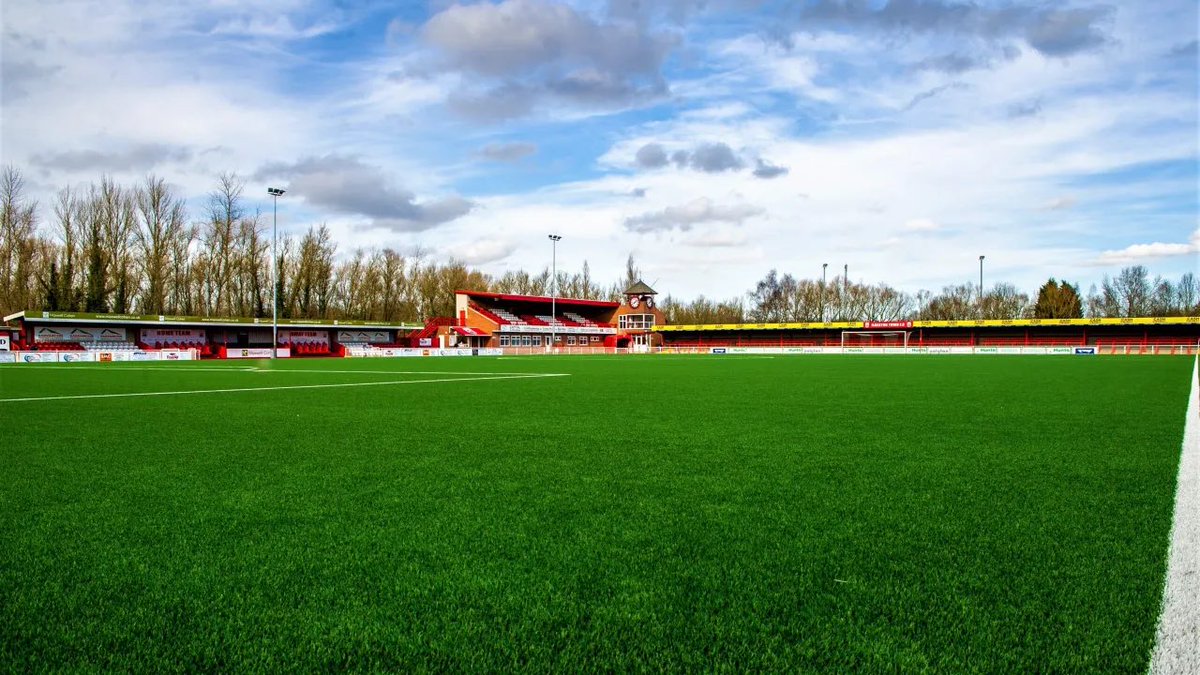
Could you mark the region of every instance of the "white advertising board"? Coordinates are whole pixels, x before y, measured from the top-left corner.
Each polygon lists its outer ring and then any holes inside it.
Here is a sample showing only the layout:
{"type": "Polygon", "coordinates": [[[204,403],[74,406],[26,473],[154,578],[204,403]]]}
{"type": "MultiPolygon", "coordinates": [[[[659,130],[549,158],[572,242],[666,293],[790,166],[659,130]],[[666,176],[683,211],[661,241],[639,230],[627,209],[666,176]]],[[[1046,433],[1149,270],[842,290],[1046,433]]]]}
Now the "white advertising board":
{"type": "Polygon", "coordinates": [[[311,343],[328,344],[329,336],[328,331],[299,330],[289,329],[282,329],[278,331],[280,340],[286,342],[292,342],[297,341],[307,343],[311,343]]]}
{"type": "Polygon", "coordinates": [[[390,342],[391,338],[388,331],[354,330],[339,330],[337,334],[337,341],[340,343],[355,342],[370,343],[383,343],[390,342]]]}
{"type": "Polygon", "coordinates": [[[78,352],[63,352],[59,353],[58,361],[62,363],[83,362],[95,362],[97,359],[96,353],[88,352],[76,351],[78,352]]]}
{"type": "Polygon", "coordinates": [[[37,328],[35,332],[35,341],[40,342],[97,342],[110,341],[121,342],[126,341],[127,334],[125,328],[66,326],[59,326],[53,327],[43,326],[37,328]]]}
{"type": "Polygon", "coordinates": [[[945,354],[968,355],[1015,355],[1090,354],[1095,353],[1095,348],[1055,347],[990,347],[944,346],[911,347],[905,348],[863,347],[743,347],[728,346],[700,348],[700,351],[720,355],[757,354],[761,355],[774,354],[867,354],[890,355],[934,355],[945,354]]]}
{"type": "Polygon", "coordinates": [[[167,329],[147,328],[140,331],[142,340],[148,343],[190,341],[200,341],[205,339],[205,331],[201,329],[167,329]]]}
{"type": "Polygon", "coordinates": [[[615,334],[617,329],[609,327],[586,327],[564,326],[554,327],[547,325],[511,324],[499,325],[499,332],[515,333],[572,334],[615,334]]]}
{"type": "MultiPolygon", "coordinates": [[[[231,359],[264,359],[271,358],[271,348],[228,348],[226,352],[226,358],[231,359]]],[[[279,348],[277,351],[277,358],[290,358],[290,348],[279,348]]]]}
{"type": "Polygon", "coordinates": [[[10,336],[7,334],[0,334],[0,351],[10,351],[10,336]]]}
{"type": "Polygon", "coordinates": [[[54,352],[0,352],[0,363],[75,363],[149,361],[175,361],[196,360],[194,350],[164,350],[151,352],[133,351],[90,351],[54,352]]]}
{"type": "Polygon", "coordinates": [[[16,362],[21,363],[58,363],[58,353],[54,352],[15,352],[16,356],[16,362]]]}
{"type": "Polygon", "coordinates": [[[349,347],[347,351],[347,356],[352,357],[375,358],[430,357],[500,356],[504,354],[503,349],[497,348],[482,348],[478,349],[462,348],[389,348],[361,347],[349,347]]]}

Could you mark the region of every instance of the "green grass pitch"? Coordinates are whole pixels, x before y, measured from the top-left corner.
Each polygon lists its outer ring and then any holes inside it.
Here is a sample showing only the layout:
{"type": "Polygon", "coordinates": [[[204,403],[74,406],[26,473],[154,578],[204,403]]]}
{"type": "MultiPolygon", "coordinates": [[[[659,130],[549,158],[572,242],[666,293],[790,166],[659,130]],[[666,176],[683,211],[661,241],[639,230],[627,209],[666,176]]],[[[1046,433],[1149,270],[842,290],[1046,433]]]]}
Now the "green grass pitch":
{"type": "Polygon", "coordinates": [[[1144,672],[1159,609],[1192,358],[1175,357],[645,357],[363,360],[0,367],[0,662],[9,670],[229,671],[234,670],[721,670],[744,671],[1144,672]],[[92,398],[44,398],[200,390],[219,393],[92,398]],[[566,376],[493,379],[512,373],[566,376]]]}

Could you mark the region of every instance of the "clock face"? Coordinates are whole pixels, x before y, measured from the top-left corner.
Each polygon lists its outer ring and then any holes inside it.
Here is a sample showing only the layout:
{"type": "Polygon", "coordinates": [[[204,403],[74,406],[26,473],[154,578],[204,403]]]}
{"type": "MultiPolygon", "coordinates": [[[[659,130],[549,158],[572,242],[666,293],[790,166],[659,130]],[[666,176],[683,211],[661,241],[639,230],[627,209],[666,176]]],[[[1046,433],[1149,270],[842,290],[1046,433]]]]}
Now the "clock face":
{"type": "Polygon", "coordinates": [[[629,300],[630,307],[634,308],[638,307],[640,303],[639,298],[635,296],[631,296],[629,300]]]}

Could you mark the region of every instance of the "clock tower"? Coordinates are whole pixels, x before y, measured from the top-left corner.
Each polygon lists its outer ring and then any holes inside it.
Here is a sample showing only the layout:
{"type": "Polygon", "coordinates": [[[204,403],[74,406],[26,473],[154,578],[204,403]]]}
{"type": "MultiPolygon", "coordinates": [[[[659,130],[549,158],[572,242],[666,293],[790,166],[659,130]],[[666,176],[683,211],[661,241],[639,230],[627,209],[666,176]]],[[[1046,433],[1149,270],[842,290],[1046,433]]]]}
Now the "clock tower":
{"type": "Polygon", "coordinates": [[[663,344],[662,336],[652,332],[653,327],[665,324],[665,316],[658,307],[656,299],[657,293],[643,281],[639,280],[623,292],[624,300],[614,316],[618,331],[618,342],[624,337],[633,351],[648,352],[651,348],[663,344]]]}

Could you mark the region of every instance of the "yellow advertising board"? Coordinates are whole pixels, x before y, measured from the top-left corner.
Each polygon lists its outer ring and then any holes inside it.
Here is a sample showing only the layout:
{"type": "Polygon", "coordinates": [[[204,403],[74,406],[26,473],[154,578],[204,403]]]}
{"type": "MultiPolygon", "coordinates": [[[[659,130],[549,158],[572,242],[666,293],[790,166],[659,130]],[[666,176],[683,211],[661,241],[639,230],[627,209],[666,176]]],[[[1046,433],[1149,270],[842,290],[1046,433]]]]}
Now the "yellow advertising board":
{"type": "MultiPolygon", "coordinates": [[[[1152,325],[1200,325],[1200,316],[1180,317],[1145,317],[1078,319],[1017,319],[918,321],[911,322],[911,328],[983,328],[1006,327],[1052,327],[1057,326],[1070,327],[1152,325]]],[[[656,326],[652,329],[657,332],[694,332],[772,330],[860,330],[868,326],[863,321],[848,322],[753,323],[719,324],[688,324],[656,326]]]]}

